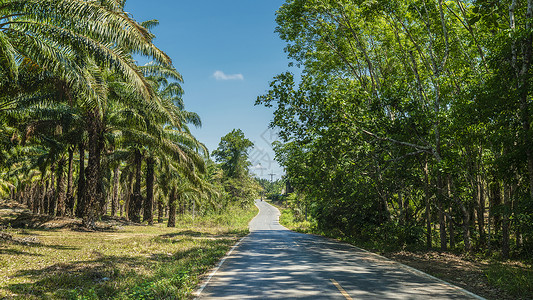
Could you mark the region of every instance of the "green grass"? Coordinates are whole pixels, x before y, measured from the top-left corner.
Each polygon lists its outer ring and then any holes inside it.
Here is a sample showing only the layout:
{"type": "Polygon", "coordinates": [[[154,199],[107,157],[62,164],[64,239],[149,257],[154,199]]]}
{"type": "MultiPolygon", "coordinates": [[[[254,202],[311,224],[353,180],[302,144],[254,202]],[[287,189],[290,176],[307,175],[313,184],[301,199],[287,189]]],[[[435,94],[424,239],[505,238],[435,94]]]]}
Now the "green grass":
{"type": "Polygon", "coordinates": [[[533,269],[529,266],[501,264],[502,263],[493,263],[485,272],[490,284],[498,287],[517,297],[523,297],[528,295],[533,296],[533,269]]]}
{"type": "Polygon", "coordinates": [[[315,223],[311,220],[306,220],[302,217],[297,217],[293,210],[289,208],[281,201],[266,200],[271,204],[279,209],[281,214],[279,218],[279,223],[285,227],[289,229],[297,232],[306,233],[314,233],[315,227],[315,223]]]}
{"type": "Polygon", "coordinates": [[[119,227],[115,230],[99,232],[78,232],[67,229],[53,230],[29,230],[7,229],[8,233],[18,239],[30,237],[38,243],[30,243],[0,240],[0,298],[15,299],[190,299],[199,282],[200,276],[211,268],[239,238],[248,232],[247,225],[249,221],[258,211],[254,207],[247,210],[233,209],[224,214],[199,217],[184,216],[177,219],[177,228],[168,228],[163,224],[151,226],[129,226],[119,227]]]}
{"type": "Polygon", "coordinates": [[[298,232],[305,233],[312,233],[313,231],[312,226],[313,228],[313,223],[310,221],[303,220],[299,220],[297,219],[292,211],[288,209],[282,209],[279,221],[280,221],[280,224],[291,230],[298,232]]]}

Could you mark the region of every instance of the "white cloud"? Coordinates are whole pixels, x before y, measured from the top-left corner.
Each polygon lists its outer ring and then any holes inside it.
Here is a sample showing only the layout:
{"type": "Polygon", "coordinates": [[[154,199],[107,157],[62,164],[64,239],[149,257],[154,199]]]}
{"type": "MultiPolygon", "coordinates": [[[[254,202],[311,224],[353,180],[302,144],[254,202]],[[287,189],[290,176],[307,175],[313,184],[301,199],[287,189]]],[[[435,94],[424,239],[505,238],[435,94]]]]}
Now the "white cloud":
{"type": "Polygon", "coordinates": [[[244,78],[242,74],[226,74],[222,71],[218,70],[213,73],[213,77],[217,80],[244,80],[244,78]]]}

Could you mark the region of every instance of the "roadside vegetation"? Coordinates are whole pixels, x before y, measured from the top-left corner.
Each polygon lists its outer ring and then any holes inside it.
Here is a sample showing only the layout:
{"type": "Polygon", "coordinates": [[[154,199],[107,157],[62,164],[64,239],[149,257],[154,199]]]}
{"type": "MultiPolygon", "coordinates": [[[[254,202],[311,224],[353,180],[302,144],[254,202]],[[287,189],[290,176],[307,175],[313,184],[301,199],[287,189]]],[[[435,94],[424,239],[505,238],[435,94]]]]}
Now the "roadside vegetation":
{"type": "MultiPolygon", "coordinates": [[[[531,100],[533,95],[533,0],[473,1],[410,0],[406,1],[343,1],[287,0],[277,12],[277,31],[286,45],[287,55],[300,70],[295,74],[285,72],[274,77],[267,92],[257,98],[256,103],[273,109],[271,127],[279,132],[279,140],[273,144],[277,160],[286,172],[284,179],[295,193],[288,198],[292,213],[282,215],[282,222],[297,230],[318,233],[354,243],[364,248],[384,253],[406,250],[422,254],[411,257],[427,261],[426,266],[436,265],[446,254],[488,263],[480,274],[487,286],[497,286],[517,297],[531,297],[531,266],[533,253],[533,109],[531,100]]],[[[463,279],[466,289],[476,281],[463,279]]]]}
{"type": "Polygon", "coordinates": [[[183,79],[169,56],[155,45],[152,30],[160,23],[156,20],[136,20],[124,9],[126,1],[106,0],[87,1],[67,0],[7,0],[0,7],[0,207],[0,298],[139,299],[189,298],[201,274],[211,267],[236,239],[247,232],[247,224],[256,212],[253,203],[261,188],[248,172],[247,152],[253,144],[237,129],[223,139],[215,154],[218,164],[212,160],[205,146],[191,134],[190,126],[201,127],[200,116],[186,110],[181,85],[183,79]],[[150,61],[142,66],[137,61],[150,61]]]}
{"type": "MultiPolygon", "coordinates": [[[[257,213],[257,208],[234,206],[221,213],[195,216],[189,213],[177,217],[175,228],[168,228],[162,223],[151,226],[135,224],[119,218],[97,222],[98,231],[89,231],[81,230],[81,221],[68,218],[56,218],[45,222],[39,223],[39,227],[30,229],[5,227],[0,238],[0,298],[11,299],[190,299],[202,277],[201,276],[216,264],[219,260],[239,238],[248,233],[248,223],[257,213]]],[[[1,213],[18,215],[30,212],[23,209],[6,208],[6,203],[2,203],[1,213]]]]}
{"type": "Polygon", "coordinates": [[[443,252],[414,245],[403,246],[399,243],[384,243],[382,236],[387,234],[383,232],[376,232],[375,236],[362,239],[356,236],[347,236],[338,231],[328,231],[320,230],[314,218],[310,216],[305,217],[305,208],[300,205],[295,193],[269,201],[281,210],[280,224],[291,230],[298,232],[321,235],[339,240],[373,252],[423,271],[429,274],[464,288],[488,299],[530,299],[533,294],[533,266],[529,260],[504,260],[477,254],[465,254],[460,251],[454,250],[443,252]]]}

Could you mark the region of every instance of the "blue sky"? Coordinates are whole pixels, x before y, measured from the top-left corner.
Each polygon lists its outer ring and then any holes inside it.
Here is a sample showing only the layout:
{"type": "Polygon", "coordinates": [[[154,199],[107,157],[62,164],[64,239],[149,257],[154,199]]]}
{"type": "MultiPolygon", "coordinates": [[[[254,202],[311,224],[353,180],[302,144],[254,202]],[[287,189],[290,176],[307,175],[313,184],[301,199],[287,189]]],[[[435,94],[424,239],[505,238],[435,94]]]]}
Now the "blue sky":
{"type": "Polygon", "coordinates": [[[200,115],[203,125],[201,129],[192,129],[194,135],[212,151],[217,147],[221,137],[235,128],[241,128],[247,137],[257,146],[249,152],[253,166],[261,164],[264,169],[253,171],[262,178],[270,178],[269,173],[275,173],[274,179],[279,178],[283,170],[273,161],[274,155],[270,143],[276,136],[267,128],[272,116],[272,110],[261,106],[254,106],[255,99],[267,91],[269,83],[275,75],[289,70],[287,57],[283,50],[285,45],[275,32],[275,12],[285,2],[280,0],[219,0],[185,1],[157,0],[148,1],[138,0],[127,0],[126,9],[139,22],[157,18],[161,24],[153,30],[156,37],[155,44],[172,58],[174,65],[184,78],[184,101],[187,110],[196,112],[200,115]]]}

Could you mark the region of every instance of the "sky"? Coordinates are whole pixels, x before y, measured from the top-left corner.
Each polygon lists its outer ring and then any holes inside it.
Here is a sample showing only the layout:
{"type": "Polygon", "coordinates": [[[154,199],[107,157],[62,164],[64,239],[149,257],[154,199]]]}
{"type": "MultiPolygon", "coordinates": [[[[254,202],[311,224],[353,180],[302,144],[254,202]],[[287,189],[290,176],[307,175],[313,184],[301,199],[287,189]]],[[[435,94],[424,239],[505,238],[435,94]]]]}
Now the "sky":
{"type": "Polygon", "coordinates": [[[278,74],[292,70],[288,66],[289,61],[284,50],[285,45],[276,32],[275,13],[284,2],[280,0],[209,0],[195,1],[165,0],[127,0],[125,9],[139,22],[154,19],[158,19],[161,24],[151,31],[157,36],[153,43],[171,57],[174,65],[183,77],[184,101],[186,110],[198,113],[202,121],[202,128],[190,128],[196,138],[207,146],[210,152],[217,148],[221,137],[238,127],[256,146],[248,152],[252,166],[251,171],[261,178],[279,179],[284,172],[275,161],[271,144],[276,138],[275,132],[267,126],[273,117],[273,109],[260,106],[253,106],[257,97],[266,93],[269,88],[269,82],[278,74]]]}

